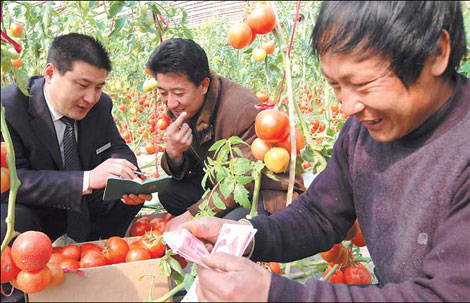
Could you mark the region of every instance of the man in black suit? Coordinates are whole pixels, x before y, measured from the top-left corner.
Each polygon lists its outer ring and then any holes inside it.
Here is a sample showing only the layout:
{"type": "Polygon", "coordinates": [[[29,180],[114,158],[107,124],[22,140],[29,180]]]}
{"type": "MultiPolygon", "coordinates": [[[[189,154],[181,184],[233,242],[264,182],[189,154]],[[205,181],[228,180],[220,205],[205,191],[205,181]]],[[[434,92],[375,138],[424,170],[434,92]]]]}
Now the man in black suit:
{"type": "MultiPolygon", "coordinates": [[[[123,236],[127,227],[142,206],[143,201],[151,199],[151,195],[124,195],[121,200],[111,201],[103,201],[103,191],[108,177],[120,177],[130,179],[138,177],[132,172],[138,169],[136,158],[119,134],[111,113],[112,99],[102,91],[111,64],[107,51],[93,38],[85,35],[72,33],[55,38],[49,53],[43,76],[36,76],[29,79],[28,89],[30,96],[25,96],[14,83],[1,89],[1,101],[6,110],[6,119],[15,150],[17,173],[21,183],[16,200],[15,219],[15,231],[22,232],[29,230],[39,230],[45,232],[53,240],[65,233],[78,242],[88,240],[104,239],[115,235],[123,236]]],[[[8,191],[1,197],[1,215],[2,239],[5,237],[8,195],[8,191]]]]}

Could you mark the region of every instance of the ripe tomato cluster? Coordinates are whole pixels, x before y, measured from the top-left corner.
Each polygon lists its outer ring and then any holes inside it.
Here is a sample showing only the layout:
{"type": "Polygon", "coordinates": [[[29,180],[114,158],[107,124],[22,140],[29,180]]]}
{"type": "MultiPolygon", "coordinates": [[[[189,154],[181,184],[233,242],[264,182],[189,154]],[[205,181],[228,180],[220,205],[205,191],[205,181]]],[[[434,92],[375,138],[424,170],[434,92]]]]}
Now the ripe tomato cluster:
{"type": "MultiPolygon", "coordinates": [[[[232,25],[228,32],[228,39],[231,46],[237,49],[240,49],[252,44],[258,34],[266,34],[272,31],[276,24],[276,17],[272,8],[266,3],[257,3],[255,7],[251,11],[248,16],[246,22],[232,25]]],[[[265,59],[267,54],[272,54],[275,50],[275,44],[273,40],[266,40],[261,43],[261,48],[253,48],[252,55],[255,61],[261,61],[265,59]]]]}
{"type": "Polygon", "coordinates": [[[366,246],[357,219],[349,230],[344,240],[351,241],[351,245],[349,246],[349,250],[341,243],[337,243],[328,251],[320,253],[320,255],[324,260],[328,262],[330,266],[326,270],[323,275],[323,277],[327,276],[336,263],[339,265],[334,273],[330,277],[327,281],[334,283],[359,284],[371,284],[371,275],[368,269],[363,264],[354,261],[354,258],[352,252],[352,244],[361,247],[366,246]]]}
{"type": "MultiPolygon", "coordinates": [[[[255,120],[255,130],[258,137],[253,142],[251,146],[251,150],[254,157],[258,160],[263,161],[268,169],[276,173],[284,172],[287,169],[289,162],[291,150],[291,141],[289,119],[285,113],[274,109],[270,109],[259,112],[255,120]]],[[[301,149],[305,148],[305,138],[302,132],[296,128],[296,153],[299,154],[301,149]]]]}
{"type": "Polygon", "coordinates": [[[6,144],[5,142],[1,142],[1,194],[10,188],[10,175],[8,165],[6,160],[7,154],[7,149],[6,144]]]}

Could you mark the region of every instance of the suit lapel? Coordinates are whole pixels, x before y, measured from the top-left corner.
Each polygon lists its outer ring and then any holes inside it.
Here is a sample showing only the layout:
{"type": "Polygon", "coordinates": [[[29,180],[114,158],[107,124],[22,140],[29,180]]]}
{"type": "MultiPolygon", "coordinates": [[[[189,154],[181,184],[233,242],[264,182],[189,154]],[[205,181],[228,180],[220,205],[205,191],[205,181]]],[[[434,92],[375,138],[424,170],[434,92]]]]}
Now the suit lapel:
{"type": "Polygon", "coordinates": [[[43,143],[47,150],[49,152],[57,166],[61,171],[63,167],[62,159],[55,129],[48,106],[45,99],[43,90],[44,82],[44,78],[34,81],[30,91],[31,95],[28,111],[33,117],[30,123],[35,134],[43,143]]]}

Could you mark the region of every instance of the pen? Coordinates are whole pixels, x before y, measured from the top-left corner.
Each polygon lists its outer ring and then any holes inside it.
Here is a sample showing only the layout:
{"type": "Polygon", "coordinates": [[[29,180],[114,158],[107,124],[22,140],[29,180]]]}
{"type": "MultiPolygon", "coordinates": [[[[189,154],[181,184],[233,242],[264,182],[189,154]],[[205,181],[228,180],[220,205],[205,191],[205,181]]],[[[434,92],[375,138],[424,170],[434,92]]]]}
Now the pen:
{"type": "Polygon", "coordinates": [[[148,175],[147,174],[137,171],[133,171],[133,173],[137,175],[146,177],[147,179],[148,175]]]}

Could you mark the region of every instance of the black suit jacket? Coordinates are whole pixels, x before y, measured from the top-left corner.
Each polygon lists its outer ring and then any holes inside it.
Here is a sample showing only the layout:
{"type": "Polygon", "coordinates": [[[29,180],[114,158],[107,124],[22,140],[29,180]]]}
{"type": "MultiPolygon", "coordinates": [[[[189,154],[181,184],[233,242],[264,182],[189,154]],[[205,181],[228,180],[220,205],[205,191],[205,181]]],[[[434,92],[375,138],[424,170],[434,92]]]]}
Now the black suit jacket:
{"type": "MultiPolygon", "coordinates": [[[[1,89],[1,100],[6,112],[6,119],[15,150],[17,173],[21,183],[17,197],[17,203],[32,206],[48,207],[79,212],[83,210],[82,201],[97,198],[96,194],[82,196],[83,172],[63,171],[63,165],[54,125],[43,92],[44,78],[41,76],[29,78],[28,90],[31,96],[27,97],[13,84],[1,89]]],[[[109,158],[124,158],[137,165],[136,158],[120,135],[111,114],[112,99],[103,92],[99,101],[81,121],[77,121],[78,129],[78,145],[81,163],[84,170],[91,170],[109,158]],[[112,145],[101,153],[97,153],[98,149],[108,143],[112,145]]],[[[2,202],[7,202],[7,193],[2,194],[2,202]]]]}

